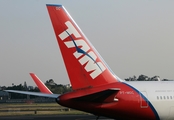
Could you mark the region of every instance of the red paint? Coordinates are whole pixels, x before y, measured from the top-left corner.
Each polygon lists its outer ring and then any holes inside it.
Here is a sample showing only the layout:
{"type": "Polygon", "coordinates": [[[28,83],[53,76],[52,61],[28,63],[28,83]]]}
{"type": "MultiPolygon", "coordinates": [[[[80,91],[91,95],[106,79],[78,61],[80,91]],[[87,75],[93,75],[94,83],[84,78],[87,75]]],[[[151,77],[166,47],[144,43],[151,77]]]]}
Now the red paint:
{"type": "Polygon", "coordinates": [[[98,86],[115,82],[117,81],[113,75],[110,72],[107,67],[108,66],[105,66],[103,62],[99,57],[95,51],[81,31],[71,18],[65,11],[65,9],[61,6],[60,5],[58,9],[58,6],[50,6],[48,5],[47,7],[52,23],[55,33],[64,61],[67,71],[69,77],[73,90],[98,86]],[[89,52],[90,51],[93,51],[97,58],[96,62],[101,62],[106,68],[103,73],[96,78],[95,79],[95,80],[91,78],[90,73],[85,71],[84,67],[86,64],[82,66],[79,62],[78,60],[84,56],[84,55],[76,60],[75,56],[72,54],[77,51],[75,47],[71,48],[67,48],[67,47],[64,42],[71,41],[73,40],[69,37],[62,41],[60,37],[59,36],[61,33],[67,29],[67,27],[65,24],[65,22],[70,21],[79,33],[80,33],[81,37],[80,38],[76,38],[72,33],[72,36],[75,41],[80,40],[84,40],[90,48],[89,52]],[[107,75],[107,79],[106,77],[107,75]]]}
{"type": "Polygon", "coordinates": [[[45,85],[34,73],[30,73],[30,75],[38,87],[41,92],[43,93],[52,94],[52,93],[45,85]]]}
{"type": "Polygon", "coordinates": [[[157,119],[153,111],[149,106],[146,108],[141,108],[140,104],[141,106],[140,100],[142,99],[145,101],[143,98],[141,98],[140,94],[135,91],[130,87],[120,82],[118,83],[114,83],[107,85],[102,86],[94,88],[84,89],[86,90],[80,90],[73,92],[65,94],[59,97],[59,101],[58,103],[64,106],[70,107],[76,109],[92,113],[97,115],[106,116],[112,118],[120,119],[125,120],[155,120],[157,119]],[[120,101],[114,102],[115,101],[108,103],[99,103],[83,101],[78,101],[78,99],[73,99],[80,96],[84,96],[90,94],[95,93],[99,91],[107,89],[108,88],[120,88],[120,91],[114,96],[120,101]],[[128,93],[133,90],[133,94],[129,94],[125,93],[123,95],[123,91],[128,93]]]}

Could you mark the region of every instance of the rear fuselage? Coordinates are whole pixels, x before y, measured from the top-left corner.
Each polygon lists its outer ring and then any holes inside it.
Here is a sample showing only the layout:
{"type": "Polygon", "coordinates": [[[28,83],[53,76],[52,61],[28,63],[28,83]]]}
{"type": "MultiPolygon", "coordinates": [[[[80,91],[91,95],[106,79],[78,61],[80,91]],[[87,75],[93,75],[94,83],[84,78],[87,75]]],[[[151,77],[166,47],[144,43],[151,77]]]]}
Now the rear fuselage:
{"type": "Polygon", "coordinates": [[[173,120],[174,118],[174,81],[143,81],[139,82],[128,82],[128,84],[129,84],[140,91],[148,100],[146,105],[145,106],[149,107],[149,103],[150,105],[151,103],[157,112],[159,116],[160,120],[173,120]]]}
{"type": "MultiPolygon", "coordinates": [[[[115,94],[115,99],[118,99],[118,101],[108,102],[109,103],[98,102],[94,102],[90,100],[88,101],[82,101],[77,99],[73,99],[73,98],[78,96],[79,95],[87,95],[88,91],[92,91],[94,89],[92,88],[88,88],[83,90],[79,90],[69,93],[63,95],[59,97],[59,99],[58,103],[65,106],[84,111],[92,113],[97,115],[106,116],[111,118],[128,120],[132,119],[133,120],[160,120],[158,119],[163,120],[173,119],[174,117],[173,113],[174,109],[173,104],[174,106],[174,88],[172,88],[174,82],[158,82],[160,81],[152,82],[144,82],[140,81],[142,82],[118,82],[98,87],[101,89],[113,88],[117,88],[121,89],[115,94]]],[[[93,92],[95,93],[95,88],[93,92]]]]}

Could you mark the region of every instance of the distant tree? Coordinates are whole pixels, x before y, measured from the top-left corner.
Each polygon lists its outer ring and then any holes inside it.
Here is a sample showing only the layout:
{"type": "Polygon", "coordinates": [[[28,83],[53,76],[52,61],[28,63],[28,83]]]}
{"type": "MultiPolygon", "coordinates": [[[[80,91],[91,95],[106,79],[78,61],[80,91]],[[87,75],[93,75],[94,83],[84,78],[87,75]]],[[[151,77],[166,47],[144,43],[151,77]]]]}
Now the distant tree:
{"type": "MultiPolygon", "coordinates": [[[[26,82],[24,82],[24,85],[21,84],[17,85],[12,84],[14,85],[12,86],[6,87],[6,90],[15,90],[28,91],[35,92],[39,92],[39,90],[36,86],[34,89],[28,90],[27,87],[28,89],[26,82]]],[[[25,95],[25,94],[11,93],[10,92],[11,99],[25,99],[29,98],[29,96],[25,95]]],[[[31,98],[35,98],[37,96],[34,96],[30,95],[30,99],[31,98]]]]}
{"type": "Polygon", "coordinates": [[[53,79],[48,79],[50,80],[47,80],[45,84],[48,88],[49,89],[54,93],[58,94],[62,94],[68,92],[72,91],[70,90],[72,89],[65,86],[67,85],[57,84],[55,83],[53,79]]]}
{"type": "Polygon", "coordinates": [[[133,77],[126,78],[125,80],[128,81],[137,81],[135,74],[133,77]]]}
{"type": "Polygon", "coordinates": [[[166,79],[161,80],[164,81],[170,81],[172,80],[166,79]]]}
{"type": "Polygon", "coordinates": [[[144,75],[140,75],[137,80],[138,81],[148,81],[149,79],[149,77],[144,75]]]}
{"type": "Polygon", "coordinates": [[[27,92],[28,89],[26,81],[24,83],[24,88],[27,92]]]}
{"type": "Polygon", "coordinates": [[[56,84],[53,79],[48,79],[50,80],[47,80],[45,84],[48,85],[55,85],[56,84]]]}
{"type": "Polygon", "coordinates": [[[151,81],[161,81],[159,76],[155,76],[151,78],[151,81]]]}
{"type": "Polygon", "coordinates": [[[6,86],[2,86],[1,89],[2,90],[6,90],[7,87],[6,86]]]}
{"type": "MultiPolygon", "coordinates": [[[[15,93],[10,93],[11,95],[11,99],[23,99],[27,98],[27,95],[15,93]]],[[[16,85],[5,88],[8,90],[20,90],[25,91],[25,89],[23,85],[22,84],[18,84],[20,85],[16,85]]]]}

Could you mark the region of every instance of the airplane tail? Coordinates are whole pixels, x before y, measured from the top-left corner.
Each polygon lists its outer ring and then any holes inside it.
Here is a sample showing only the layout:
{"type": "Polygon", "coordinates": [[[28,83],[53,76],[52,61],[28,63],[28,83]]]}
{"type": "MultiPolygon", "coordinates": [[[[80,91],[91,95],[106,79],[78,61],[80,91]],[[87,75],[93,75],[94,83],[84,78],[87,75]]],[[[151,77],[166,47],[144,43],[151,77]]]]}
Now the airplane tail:
{"type": "Polygon", "coordinates": [[[55,33],[61,52],[66,68],[69,77],[73,90],[81,89],[85,88],[89,88],[120,81],[120,79],[116,76],[115,76],[95,49],[85,36],[81,30],[75,22],[70,15],[62,5],[57,5],[47,4],[47,8],[50,16],[55,33]]]}
{"type": "Polygon", "coordinates": [[[53,94],[45,85],[34,73],[30,73],[30,75],[38,87],[40,91],[40,92],[48,94],[53,94]]]}

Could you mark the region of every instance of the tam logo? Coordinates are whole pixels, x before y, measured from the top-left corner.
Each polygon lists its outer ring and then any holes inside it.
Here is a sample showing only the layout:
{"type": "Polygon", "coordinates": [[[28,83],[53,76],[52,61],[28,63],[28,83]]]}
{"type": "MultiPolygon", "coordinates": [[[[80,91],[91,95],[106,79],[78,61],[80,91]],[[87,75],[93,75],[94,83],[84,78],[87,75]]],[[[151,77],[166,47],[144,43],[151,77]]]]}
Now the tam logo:
{"type": "Polygon", "coordinates": [[[91,75],[92,79],[94,79],[98,76],[106,69],[104,65],[100,62],[98,62],[96,61],[97,57],[91,49],[90,51],[90,48],[86,42],[85,40],[81,39],[80,40],[81,36],[74,26],[72,24],[70,21],[66,21],[68,22],[65,22],[65,25],[69,28],[67,29],[60,34],[58,35],[63,42],[67,37],[70,37],[72,41],[64,42],[65,45],[69,48],[75,47],[77,51],[72,54],[74,55],[76,59],[80,59],[78,60],[81,65],[82,65],[86,64],[84,68],[87,72],[93,71],[90,73],[90,77],[91,75]],[[78,38],[78,40],[74,40],[71,35],[73,34],[76,37],[74,38],[78,38]],[[77,46],[82,46],[80,47],[77,46]],[[84,57],[81,57],[82,56],[84,57]]]}

